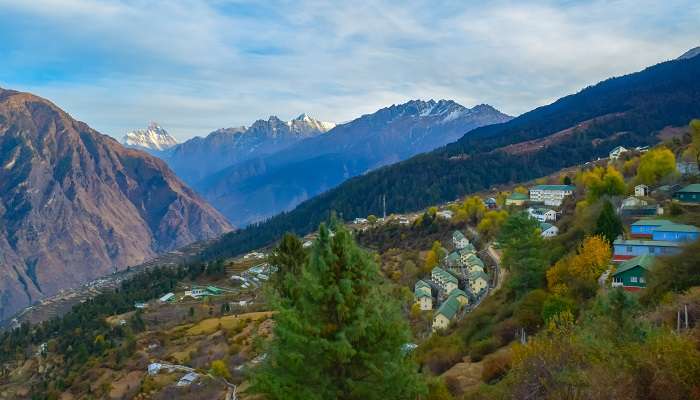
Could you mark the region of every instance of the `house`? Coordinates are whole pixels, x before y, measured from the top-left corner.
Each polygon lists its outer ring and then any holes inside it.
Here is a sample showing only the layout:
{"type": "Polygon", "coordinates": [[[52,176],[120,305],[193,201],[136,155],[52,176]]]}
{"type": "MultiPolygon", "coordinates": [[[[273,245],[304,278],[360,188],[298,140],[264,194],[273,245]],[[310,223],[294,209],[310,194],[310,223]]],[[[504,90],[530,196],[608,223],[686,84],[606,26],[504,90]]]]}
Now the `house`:
{"type": "Polygon", "coordinates": [[[691,184],[677,191],[673,196],[677,200],[682,202],[693,203],[700,203],[700,184],[691,184]]]}
{"type": "Polygon", "coordinates": [[[209,295],[205,288],[192,288],[192,290],[188,291],[185,292],[185,296],[189,296],[195,298],[196,298],[209,295]]]}
{"type": "Polygon", "coordinates": [[[666,196],[670,196],[674,195],[677,191],[681,189],[680,185],[676,184],[671,184],[673,185],[663,185],[652,191],[652,194],[657,195],[666,196]]]}
{"type": "Polygon", "coordinates": [[[612,160],[616,160],[623,154],[630,151],[622,146],[618,146],[611,150],[609,154],[609,158],[612,160]]]}
{"type": "Polygon", "coordinates": [[[620,263],[613,275],[612,287],[621,287],[628,291],[637,291],[646,287],[646,276],[648,271],[650,271],[654,261],[654,257],[650,255],[641,255],[620,263]]]}
{"type": "Polygon", "coordinates": [[[642,153],[644,153],[648,151],[649,150],[649,146],[645,145],[646,146],[639,146],[635,147],[635,151],[642,153]]]}
{"type": "Polygon", "coordinates": [[[159,301],[163,303],[173,301],[175,296],[174,293],[170,292],[166,294],[159,298],[159,301]]]}
{"type": "Polygon", "coordinates": [[[666,255],[675,254],[680,253],[682,244],[681,242],[634,239],[616,239],[613,243],[614,248],[612,262],[621,262],[643,255],[666,255]]]}
{"type": "Polygon", "coordinates": [[[436,215],[441,218],[449,220],[453,218],[453,212],[450,210],[441,210],[443,211],[438,211],[436,215]]]}
{"type": "Polygon", "coordinates": [[[681,175],[696,175],[700,174],[700,170],[698,166],[697,162],[691,162],[679,161],[675,164],[677,169],[681,175]]]}
{"type": "Polygon", "coordinates": [[[528,200],[528,196],[525,194],[520,193],[516,192],[513,192],[506,198],[505,203],[508,206],[513,205],[518,206],[522,206],[528,200]]]}
{"type": "Polygon", "coordinates": [[[629,208],[640,207],[648,205],[647,201],[634,196],[629,196],[622,201],[621,207],[624,208],[629,208]]]}
{"type": "Polygon", "coordinates": [[[455,297],[460,304],[460,308],[461,307],[468,305],[469,301],[469,299],[467,295],[463,290],[459,289],[455,289],[450,295],[449,297],[455,297]]]}
{"type": "Polygon", "coordinates": [[[446,329],[459,310],[460,308],[460,302],[456,296],[448,296],[448,298],[441,304],[436,313],[433,319],[432,327],[433,331],[439,330],[446,329]]]}
{"type": "Polygon", "coordinates": [[[423,280],[420,280],[415,283],[414,292],[416,299],[419,304],[421,310],[425,311],[428,310],[432,310],[433,306],[433,302],[432,291],[431,286],[423,280]]]}
{"type": "Polygon", "coordinates": [[[527,211],[531,218],[535,219],[540,222],[555,221],[557,217],[557,212],[554,210],[545,208],[537,207],[531,207],[527,209],[527,211]]]}
{"type": "Polygon", "coordinates": [[[485,272],[481,271],[476,271],[469,274],[469,289],[471,293],[477,296],[484,290],[488,287],[488,276],[485,272]]]}
{"type": "Polygon", "coordinates": [[[475,265],[480,267],[483,271],[484,265],[484,264],[482,260],[477,256],[473,253],[471,253],[464,255],[459,259],[462,261],[462,265],[470,267],[475,265]]]}
{"type": "Polygon", "coordinates": [[[498,208],[496,199],[492,197],[488,197],[484,202],[487,208],[490,209],[494,209],[498,208]]]}
{"type": "Polygon", "coordinates": [[[635,186],[634,190],[635,192],[635,196],[640,197],[645,197],[649,195],[649,188],[648,186],[643,184],[638,184],[640,185],[635,186]]]}
{"type": "Polygon", "coordinates": [[[443,263],[446,267],[453,268],[459,268],[462,264],[460,255],[458,251],[453,251],[455,252],[450,253],[444,258],[443,263]]]}
{"type": "Polygon", "coordinates": [[[630,229],[630,233],[632,238],[652,238],[652,234],[653,230],[664,224],[670,224],[673,222],[663,219],[640,219],[631,224],[630,229]]]}
{"type": "Polygon", "coordinates": [[[431,273],[431,279],[441,287],[445,293],[449,295],[451,291],[458,288],[458,280],[455,276],[439,267],[434,267],[431,273]]]}
{"type": "Polygon", "coordinates": [[[453,232],[452,239],[455,248],[459,250],[463,249],[469,245],[469,240],[465,237],[463,233],[457,230],[453,232]]]}
{"type": "Polygon", "coordinates": [[[559,230],[556,226],[546,222],[542,222],[541,224],[540,222],[541,235],[542,237],[547,238],[557,236],[559,230]]]}
{"type": "Polygon", "coordinates": [[[697,240],[700,234],[700,228],[690,225],[671,223],[665,224],[656,227],[652,232],[652,240],[661,241],[669,241],[678,242],[693,241],[697,240]]]}
{"type": "Polygon", "coordinates": [[[652,217],[658,215],[663,215],[663,208],[657,204],[655,205],[642,206],[630,207],[620,207],[620,215],[627,217],[652,217]]]}
{"type": "Polygon", "coordinates": [[[360,217],[356,218],[353,221],[354,224],[366,224],[368,223],[368,219],[364,218],[358,218],[360,217]]]}
{"type": "Polygon", "coordinates": [[[177,384],[178,387],[188,386],[194,383],[199,377],[199,375],[195,372],[189,372],[180,379],[177,384]]]}
{"type": "Polygon", "coordinates": [[[529,200],[532,202],[538,202],[550,206],[560,206],[564,198],[573,194],[575,187],[570,185],[538,185],[531,188],[529,192],[529,200]]]}

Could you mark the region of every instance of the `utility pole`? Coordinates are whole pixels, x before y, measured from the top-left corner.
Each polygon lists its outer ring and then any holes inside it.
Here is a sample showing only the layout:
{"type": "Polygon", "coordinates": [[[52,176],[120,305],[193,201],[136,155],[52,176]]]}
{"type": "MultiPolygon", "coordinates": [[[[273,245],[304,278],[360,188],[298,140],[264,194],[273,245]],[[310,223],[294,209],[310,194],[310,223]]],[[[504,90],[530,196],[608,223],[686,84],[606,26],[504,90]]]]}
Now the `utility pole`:
{"type": "Polygon", "coordinates": [[[383,207],[383,219],[386,220],[386,194],[384,194],[382,199],[383,207]]]}

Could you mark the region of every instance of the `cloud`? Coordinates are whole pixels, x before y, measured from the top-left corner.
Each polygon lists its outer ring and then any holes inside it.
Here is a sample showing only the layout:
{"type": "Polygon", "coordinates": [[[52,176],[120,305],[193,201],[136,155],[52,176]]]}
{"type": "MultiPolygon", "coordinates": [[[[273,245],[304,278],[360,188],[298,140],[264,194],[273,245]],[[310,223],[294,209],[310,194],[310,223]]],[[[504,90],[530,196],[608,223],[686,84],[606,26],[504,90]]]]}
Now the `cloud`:
{"type": "Polygon", "coordinates": [[[698,44],[700,7],[695,1],[533,1],[529,2],[425,1],[402,2],[382,1],[331,2],[313,0],[252,2],[245,1],[37,0],[29,2],[0,0],[0,53],[0,85],[30,91],[49,98],[98,130],[117,136],[155,119],[181,139],[206,133],[220,127],[242,125],[274,114],[286,119],[305,112],[325,120],[345,121],[385,106],[415,98],[452,98],[468,107],[485,101],[510,114],[518,114],[608,77],[628,73],[678,55],[698,44]]]}

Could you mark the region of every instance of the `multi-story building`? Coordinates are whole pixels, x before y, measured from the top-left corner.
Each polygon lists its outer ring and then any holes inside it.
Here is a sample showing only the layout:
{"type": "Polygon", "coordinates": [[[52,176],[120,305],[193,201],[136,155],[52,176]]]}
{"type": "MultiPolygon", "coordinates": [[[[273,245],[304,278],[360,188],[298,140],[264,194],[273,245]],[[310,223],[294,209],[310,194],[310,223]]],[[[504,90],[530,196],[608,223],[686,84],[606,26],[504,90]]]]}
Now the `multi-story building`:
{"type": "Polygon", "coordinates": [[[538,202],[543,203],[546,205],[559,207],[562,203],[564,198],[573,194],[575,187],[570,185],[538,185],[531,188],[529,192],[529,200],[532,202],[538,202]]]}

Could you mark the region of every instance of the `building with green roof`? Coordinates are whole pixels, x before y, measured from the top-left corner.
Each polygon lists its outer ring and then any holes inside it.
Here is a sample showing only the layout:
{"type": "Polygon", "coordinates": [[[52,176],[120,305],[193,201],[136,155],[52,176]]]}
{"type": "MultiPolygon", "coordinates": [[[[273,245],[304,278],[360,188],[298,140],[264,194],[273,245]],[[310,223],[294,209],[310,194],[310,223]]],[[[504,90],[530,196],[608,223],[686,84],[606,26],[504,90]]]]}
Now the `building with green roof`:
{"type": "Polygon", "coordinates": [[[682,202],[693,203],[700,203],[700,184],[691,184],[675,192],[672,196],[677,200],[682,202]]]}
{"type": "Polygon", "coordinates": [[[422,280],[416,282],[414,289],[414,293],[417,301],[418,301],[421,310],[431,310],[433,306],[432,288],[428,283],[422,280]]]}
{"type": "Polygon", "coordinates": [[[449,296],[441,305],[438,309],[433,319],[432,329],[435,331],[444,329],[448,327],[453,318],[454,318],[461,307],[461,303],[458,299],[458,296],[449,296]]]}
{"type": "Polygon", "coordinates": [[[471,244],[470,243],[468,239],[467,239],[463,233],[458,230],[455,230],[452,235],[452,240],[455,248],[458,250],[464,249],[466,247],[471,244]]]}
{"type": "Polygon", "coordinates": [[[488,281],[489,277],[485,272],[481,271],[474,271],[469,273],[469,289],[472,294],[476,296],[488,287],[488,281]]]}
{"type": "Polygon", "coordinates": [[[453,290],[458,288],[458,280],[455,276],[439,267],[435,267],[431,272],[431,279],[436,283],[443,289],[446,294],[448,294],[453,290]]]}
{"type": "Polygon", "coordinates": [[[517,192],[513,192],[506,198],[505,203],[506,205],[510,205],[521,206],[529,199],[528,195],[521,193],[517,192]]]}
{"type": "Polygon", "coordinates": [[[621,263],[617,268],[613,276],[612,287],[621,287],[628,291],[637,291],[646,287],[646,280],[647,272],[650,271],[654,261],[654,256],[646,254],[632,258],[621,263]]]}

